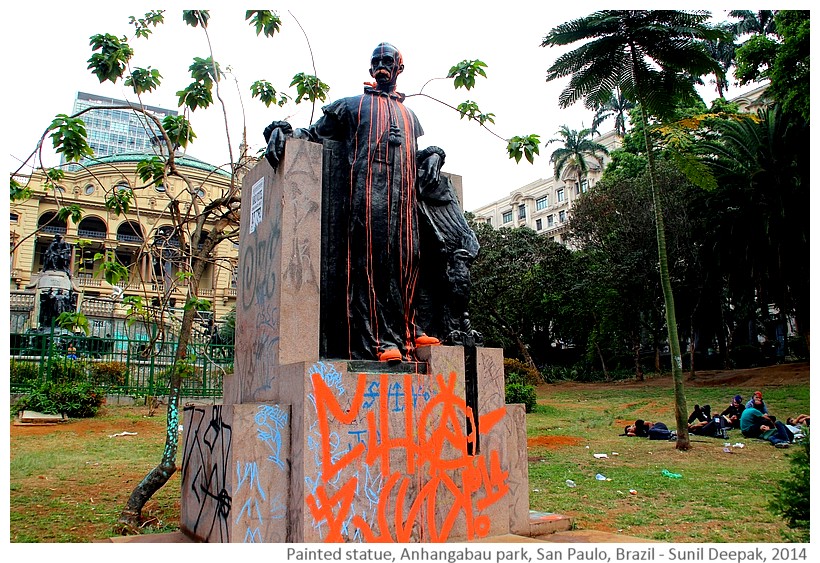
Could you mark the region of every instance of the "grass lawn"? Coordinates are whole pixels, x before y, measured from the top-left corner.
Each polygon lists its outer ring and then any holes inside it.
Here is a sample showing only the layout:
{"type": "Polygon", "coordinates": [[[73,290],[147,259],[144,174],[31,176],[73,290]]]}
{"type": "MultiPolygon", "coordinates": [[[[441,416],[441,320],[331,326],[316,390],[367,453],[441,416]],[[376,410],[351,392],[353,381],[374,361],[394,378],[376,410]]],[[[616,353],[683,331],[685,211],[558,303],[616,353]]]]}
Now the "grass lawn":
{"type": "MultiPolygon", "coordinates": [[[[745,439],[737,429],[729,432],[728,440],[691,436],[692,450],[683,453],[675,449],[675,443],[622,436],[623,427],[637,419],[662,421],[674,430],[674,400],[670,376],[641,383],[633,381],[608,384],[569,384],[545,385],[538,388],[539,410],[527,416],[530,499],[531,509],[574,516],[577,528],[601,530],[667,542],[784,542],[783,532],[789,531],[781,517],[767,507],[779,480],[789,472],[788,456],[798,448],[779,450],[766,441],[745,439]],[[664,471],[682,476],[677,479],[664,475],[664,471]],[[575,488],[567,487],[567,479],[575,482],[575,488]],[[596,480],[597,473],[607,480],[596,480]]],[[[714,413],[722,411],[736,393],[746,398],[760,387],[770,410],[781,419],[810,411],[808,375],[789,382],[788,376],[776,385],[763,385],[763,380],[726,383],[727,377],[691,382],[686,389],[688,406],[710,404],[714,413]]]]}
{"type": "MultiPolygon", "coordinates": [[[[791,449],[779,450],[762,441],[743,439],[738,430],[730,433],[728,442],[745,444],[725,454],[723,440],[694,437],[692,451],[678,452],[673,443],[619,436],[624,426],[638,418],[662,421],[674,429],[672,381],[668,376],[637,382],[544,385],[538,388],[539,411],[527,415],[530,509],[574,516],[577,528],[617,532],[630,536],[670,542],[780,542],[786,529],[784,521],[767,507],[779,480],[788,473],[791,449]],[[663,475],[664,468],[683,477],[676,480],[663,475]],[[578,485],[572,489],[566,485],[568,478],[578,485]],[[595,480],[599,472],[608,480],[595,480]],[[608,454],[598,460],[593,454],[608,454]]],[[[10,542],[90,542],[111,537],[119,514],[135,485],[158,463],[164,443],[165,411],[148,418],[146,406],[124,407],[107,406],[97,417],[52,426],[10,427],[10,542]]],[[[808,366],[798,374],[789,372],[777,376],[758,371],[751,377],[701,377],[686,384],[688,404],[710,404],[718,413],[736,392],[745,397],[760,388],[771,411],[780,418],[809,412],[808,366]]],[[[178,530],[180,503],[179,472],[151,500],[144,511],[146,534],[178,530]]]]}

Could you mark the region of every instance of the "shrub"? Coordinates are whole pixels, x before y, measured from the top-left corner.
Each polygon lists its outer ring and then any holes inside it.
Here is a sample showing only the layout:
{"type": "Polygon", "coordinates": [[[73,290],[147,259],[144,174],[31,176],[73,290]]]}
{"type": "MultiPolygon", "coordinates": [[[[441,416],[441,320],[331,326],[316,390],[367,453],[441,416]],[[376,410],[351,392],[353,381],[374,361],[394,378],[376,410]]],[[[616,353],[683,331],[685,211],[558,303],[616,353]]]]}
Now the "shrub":
{"type": "Polygon", "coordinates": [[[35,362],[20,361],[11,358],[10,365],[9,380],[11,385],[24,386],[33,384],[37,382],[39,375],[39,364],[35,362]]]}
{"type": "Polygon", "coordinates": [[[88,380],[88,364],[86,360],[75,360],[64,358],[54,358],[49,362],[50,372],[50,380],[55,383],[76,383],[88,380]]]}
{"type": "Polygon", "coordinates": [[[47,414],[63,414],[72,418],[87,418],[95,416],[105,399],[102,390],[87,382],[75,383],[64,383],[47,382],[42,384],[31,393],[17,401],[13,407],[13,412],[18,412],[24,410],[31,410],[47,414]]]}
{"type": "Polygon", "coordinates": [[[810,529],[810,442],[808,434],[801,442],[799,447],[789,460],[791,465],[789,475],[779,482],[779,488],[769,504],[769,508],[778,513],[786,520],[789,527],[795,530],[794,534],[786,534],[788,541],[808,542],[810,529]],[[796,535],[795,539],[788,537],[788,535],[796,535]]]}
{"type": "Polygon", "coordinates": [[[533,412],[537,404],[536,394],[534,386],[517,382],[506,383],[505,390],[505,402],[509,404],[520,403],[524,403],[526,413],[533,412]]]}
{"type": "Polygon", "coordinates": [[[509,358],[505,358],[504,363],[505,381],[510,381],[510,376],[516,374],[522,377],[527,384],[532,385],[537,385],[543,382],[540,372],[524,362],[517,359],[509,358]]]}
{"type": "Polygon", "coordinates": [[[102,386],[121,386],[125,384],[128,371],[127,363],[115,361],[101,362],[95,363],[90,366],[90,379],[94,384],[102,386]]]}

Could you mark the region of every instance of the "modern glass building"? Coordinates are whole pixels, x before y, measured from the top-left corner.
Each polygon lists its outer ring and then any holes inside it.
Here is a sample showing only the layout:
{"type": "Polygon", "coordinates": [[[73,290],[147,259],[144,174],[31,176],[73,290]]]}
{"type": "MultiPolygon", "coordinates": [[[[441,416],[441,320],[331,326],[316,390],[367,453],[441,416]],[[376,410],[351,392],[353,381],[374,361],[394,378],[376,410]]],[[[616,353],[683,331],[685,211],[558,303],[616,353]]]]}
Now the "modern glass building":
{"type": "MultiPolygon", "coordinates": [[[[126,153],[139,153],[152,152],[159,136],[155,124],[141,113],[126,108],[140,106],[130,102],[86,93],[78,92],[73,109],[73,115],[89,107],[104,108],[84,113],[81,117],[86,125],[89,144],[94,152],[94,158],[126,153]]],[[[143,106],[145,110],[157,117],[160,121],[167,116],[176,116],[178,111],[150,106],[143,106]]]]}

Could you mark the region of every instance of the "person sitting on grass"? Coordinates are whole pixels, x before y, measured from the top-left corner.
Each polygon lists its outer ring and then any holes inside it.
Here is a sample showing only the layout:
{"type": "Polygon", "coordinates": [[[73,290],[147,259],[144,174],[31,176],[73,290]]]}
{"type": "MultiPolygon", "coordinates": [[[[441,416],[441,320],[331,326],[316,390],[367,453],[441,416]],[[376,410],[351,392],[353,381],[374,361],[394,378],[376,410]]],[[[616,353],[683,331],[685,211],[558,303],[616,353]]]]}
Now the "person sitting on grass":
{"type": "Polygon", "coordinates": [[[735,395],[730,404],[721,414],[720,416],[724,418],[730,427],[738,430],[740,426],[740,417],[745,407],[741,395],[735,395]]]}
{"type": "Polygon", "coordinates": [[[724,420],[722,416],[711,416],[711,405],[703,405],[702,407],[696,404],[693,411],[690,415],[688,421],[688,431],[694,435],[725,438],[723,429],[729,427],[729,423],[724,420]]]}
{"type": "Polygon", "coordinates": [[[753,395],[744,407],[749,408],[755,408],[763,414],[768,415],[769,414],[767,406],[763,400],[761,391],[755,391],[753,395]]]}
{"type": "Polygon", "coordinates": [[[748,438],[757,438],[769,441],[773,445],[778,448],[788,448],[794,437],[793,433],[780,421],[775,421],[768,415],[763,413],[756,408],[752,407],[746,407],[741,415],[740,424],[740,428],[743,435],[748,438]]]}

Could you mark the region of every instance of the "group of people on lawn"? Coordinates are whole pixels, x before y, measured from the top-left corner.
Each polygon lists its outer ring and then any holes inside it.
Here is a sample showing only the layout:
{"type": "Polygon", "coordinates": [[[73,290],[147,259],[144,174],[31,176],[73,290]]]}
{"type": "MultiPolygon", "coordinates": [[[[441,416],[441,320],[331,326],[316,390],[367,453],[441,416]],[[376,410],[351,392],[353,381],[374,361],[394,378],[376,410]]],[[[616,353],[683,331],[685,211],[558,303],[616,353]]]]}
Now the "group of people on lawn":
{"type": "MultiPolygon", "coordinates": [[[[728,429],[739,429],[744,437],[767,440],[778,448],[788,448],[790,444],[804,435],[804,428],[810,425],[810,416],[802,414],[786,420],[785,424],[769,412],[761,391],[756,391],[744,405],[741,395],[734,396],[729,406],[717,415],[712,415],[710,405],[695,405],[688,419],[688,431],[694,435],[725,438],[728,429]]],[[[624,428],[624,436],[648,437],[652,439],[669,439],[675,436],[664,423],[646,421],[639,419],[624,428]]]]}

